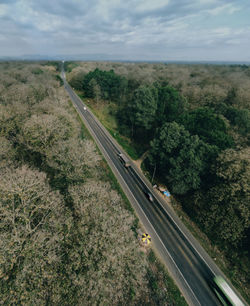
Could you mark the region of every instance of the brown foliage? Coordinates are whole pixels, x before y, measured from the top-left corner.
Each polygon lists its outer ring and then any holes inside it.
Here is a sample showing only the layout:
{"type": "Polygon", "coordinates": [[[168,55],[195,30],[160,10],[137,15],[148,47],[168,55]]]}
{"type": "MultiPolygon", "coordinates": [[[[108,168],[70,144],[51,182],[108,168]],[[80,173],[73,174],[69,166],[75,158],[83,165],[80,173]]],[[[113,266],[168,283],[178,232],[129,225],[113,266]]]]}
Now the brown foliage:
{"type": "Polygon", "coordinates": [[[115,73],[124,76],[129,79],[133,79],[139,81],[140,84],[151,84],[154,82],[166,82],[170,85],[178,89],[183,96],[187,98],[192,107],[202,106],[207,105],[212,102],[214,103],[224,101],[231,89],[235,88],[237,92],[235,102],[239,108],[249,108],[250,94],[249,90],[250,86],[249,74],[250,68],[244,69],[246,68],[240,66],[212,65],[201,65],[167,64],[159,63],[155,64],[145,63],[124,63],[102,62],[79,62],[77,67],[69,74],[69,80],[77,75],[81,77],[96,68],[103,70],[108,70],[113,69],[115,73]]]}
{"type": "Polygon", "coordinates": [[[46,174],[29,168],[25,165],[20,168],[6,170],[1,173],[0,192],[0,214],[1,218],[0,233],[0,265],[1,269],[0,273],[2,298],[3,302],[13,303],[40,302],[45,298],[48,293],[43,281],[48,280],[52,277],[53,272],[50,266],[58,262],[59,258],[57,253],[62,237],[62,230],[66,215],[65,210],[62,205],[63,201],[62,197],[56,192],[51,191],[46,180],[46,174]],[[4,287],[11,283],[10,289],[4,287]],[[28,294],[30,289],[32,289],[32,295],[28,294]]]}
{"type": "Polygon", "coordinates": [[[99,169],[104,164],[92,140],[82,139],[81,127],[75,114],[68,104],[68,98],[63,88],[59,88],[53,70],[31,63],[0,63],[0,146],[0,288],[1,304],[45,305],[52,304],[96,305],[101,304],[136,304],[150,300],[146,275],[148,265],[145,254],[140,253],[139,245],[131,229],[134,223],[134,216],[125,209],[123,201],[118,193],[111,186],[105,169],[99,169]],[[60,181],[60,188],[55,182],[60,181]]]}
{"type": "Polygon", "coordinates": [[[0,172],[2,167],[3,168],[10,166],[13,161],[13,160],[15,156],[15,152],[12,146],[10,141],[8,141],[5,137],[1,137],[0,135],[0,172]]]}
{"type": "Polygon", "coordinates": [[[74,201],[77,213],[79,217],[79,231],[84,241],[89,241],[84,245],[85,264],[86,273],[80,275],[73,281],[79,289],[79,298],[89,301],[89,305],[102,303],[101,304],[109,303],[112,299],[112,304],[117,304],[122,301],[130,300],[130,294],[131,290],[135,291],[134,301],[139,300],[142,294],[146,294],[146,284],[145,280],[146,266],[145,257],[139,252],[138,245],[131,230],[133,218],[123,207],[121,198],[116,191],[112,190],[109,183],[105,183],[93,181],[89,181],[82,185],[78,185],[70,188],[70,193],[74,201]]]}
{"type": "Polygon", "coordinates": [[[35,151],[44,152],[53,146],[55,142],[69,138],[70,134],[70,126],[66,124],[56,116],[52,114],[34,114],[25,122],[22,128],[22,133],[23,141],[29,149],[31,149],[35,151]]]}
{"type": "Polygon", "coordinates": [[[49,166],[58,171],[59,176],[65,175],[69,180],[74,181],[83,180],[88,174],[90,169],[95,170],[92,168],[98,167],[98,163],[101,159],[99,155],[97,155],[93,142],[88,140],[82,140],[73,138],[63,142],[61,141],[57,143],[48,150],[46,152],[47,162],[49,166]]]}

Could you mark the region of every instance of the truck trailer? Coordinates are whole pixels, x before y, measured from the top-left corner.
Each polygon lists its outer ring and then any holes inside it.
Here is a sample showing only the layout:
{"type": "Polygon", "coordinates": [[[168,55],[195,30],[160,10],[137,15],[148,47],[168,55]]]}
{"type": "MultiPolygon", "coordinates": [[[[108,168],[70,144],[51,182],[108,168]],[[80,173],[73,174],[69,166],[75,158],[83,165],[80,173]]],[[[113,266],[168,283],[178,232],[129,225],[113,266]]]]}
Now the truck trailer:
{"type": "Polygon", "coordinates": [[[123,165],[127,168],[131,166],[129,159],[123,154],[121,153],[119,153],[118,156],[123,165]]]}

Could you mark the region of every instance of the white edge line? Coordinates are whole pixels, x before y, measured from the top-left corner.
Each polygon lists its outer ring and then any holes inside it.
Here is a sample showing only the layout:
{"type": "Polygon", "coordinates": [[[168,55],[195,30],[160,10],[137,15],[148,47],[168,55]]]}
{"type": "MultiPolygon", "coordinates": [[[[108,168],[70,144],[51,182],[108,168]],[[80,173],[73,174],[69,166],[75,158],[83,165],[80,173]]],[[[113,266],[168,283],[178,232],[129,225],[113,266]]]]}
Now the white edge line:
{"type": "MultiPolygon", "coordinates": [[[[154,197],[161,206],[165,212],[166,212],[173,222],[190,244],[203,261],[215,277],[218,274],[213,271],[212,267],[210,267],[204,258],[201,254],[197,249],[189,238],[181,228],[176,222],[173,218],[172,216],[166,209],[156,196],[155,194],[154,197]]],[[[142,178],[142,181],[145,186],[150,189],[151,193],[152,191],[152,187],[147,185],[147,184],[144,177],[141,176],[141,174],[139,174],[136,168],[132,162],[131,164],[133,168],[136,172],[139,177],[142,178]]],[[[107,133],[105,128],[105,127],[102,126],[100,127],[103,131],[103,127],[105,129],[104,131],[107,137],[107,134],[113,144],[113,138],[109,137],[110,135],[110,133],[107,133]]],[[[74,94],[81,103],[83,103],[81,99],[77,96],[73,90],[72,90],[74,94]]],[[[130,158],[129,158],[131,161],[133,161],[130,158]]],[[[91,115],[93,115],[91,111],[91,115]]],[[[95,117],[94,115],[94,119],[96,119],[95,117]]],[[[117,145],[115,144],[114,144],[115,146],[117,145]]],[[[154,190],[153,193],[154,195],[154,190]]],[[[208,256],[210,257],[209,254],[208,256]]]]}
{"type": "MultiPolygon", "coordinates": [[[[161,202],[161,201],[158,200],[158,196],[157,198],[155,194],[154,197],[171,219],[180,231],[190,244],[203,261],[215,277],[218,274],[213,271],[212,267],[210,267],[204,258],[191,241],[182,230],[173,218],[171,214],[167,211],[161,202]]],[[[145,178],[141,176],[142,175],[138,173],[136,168],[133,164],[133,168],[139,176],[140,177],[141,177],[144,184],[148,189],[150,187],[145,183],[145,178]]],[[[82,104],[82,100],[76,95],[74,91],[68,83],[65,76],[65,80],[67,84],[72,90],[73,94],[80,100],[82,104]]],[[[110,137],[112,142],[113,142],[113,138],[110,137]]],[[[120,174],[117,169],[117,173],[118,172],[120,176],[120,174]]],[[[79,109],[77,110],[81,113],[79,109]]],[[[109,132],[108,135],[109,136],[110,136],[109,132]]],[[[134,197],[132,193],[131,193],[133,197],[134,197]]],[[[156,233],[158,237],[159,237],[157,233],[156,233]]],[[[103,126],[100,127],[103,128],[103,126]]],[[[169,256],[171,256],[170,253],[169,256]]],[[[65,89],[67,90],[66,87],[65,89]]],[[[95,116],[94,117],[96,120],[95,116]]],[[[151,190],[151,185],[150,188],[151,190]]],[[[143,213],[145,214],[144,211],[143,213]]],[[[149,223],[151,224],[150,221],[149,223]]],[[[164,244],[163,245],[165,248],[164,244]]],[[[206,252],[205,249],[204,251],[206,252]]],[[[209,254],[208,255],[210,258],[209,254]]],[[[211,259],[213,262],[212,258],[211,259]]],[[[186,281],[185,278],[184,280],[186,281]]],[[[191,287],[190,289],[192,290],[191,287]]],[[[106,131],[106,129],[104,130],[106,131]]],[[[106,134],[108,133],[104,133],[106,134]]],[[[92,112],[91,113],[92,115],[92,112]]],[[[116,144],[115,145],[116,147],[116,144]]],[[[132,166],[132,163],[131,164],[132,166]]],[[[128,186],[127,187],[128,189],[128,186]]],[[[151,191],[152,193],[152,190],[151,191]]],[[[153,193],[154,195],[154,192],[153,193]]]]}
{"type": "MultiPolygon", "coordinates": [[[[97,137],[98,136],[95,136],[95,137],[105,153],[105,155],[107,155],[109,159],[112,163],[118,174],[127,187],[128,190],[134,199],[137,204],[137,205],[143,213],[147,220],[151,226],[151,227],[155,233],[162,245],[166,251],[168,255],[174,264],[176,268],[182,277],[188,287],[192,293],[194,297],[198,302],[199,305],[201,305],[198,299],[191,288],[178,267],[173,258],[165,246],[151,223],[145,213],[142,209],[140,205],[130,190],[127,184],[119,172],[115,165],[112,161],[107,152],[97,137]]],[[[83,116],[77,105],[75,105],[77,109],[81,116],[82,118],[83,116]]],[[[90,126],[88,122],[87,122],[89,127],[94,135],[95,135],[95,134],[90,126]]],[[[88,121],[85,119],[84,117],[84,121],[88,121]]]]}
{"type": "MultiPolygon", "coordinates": [[[[206,261],[199,251],[196,248],[190,240],[182,230],[173,218],[171,214],[167,211],[161,202],[161,201],[158,200],[158,196],[157,198],[154,194],[154,197],[161,206],[163,209],[168,215],[176,226],[187,240],[203,261],[209,269],[214,275],[215,276],[216,274],[212,269],[206,262],[206,261]]],[[[143,182],[146,187],[149,188],[145,182],[144,183],[144,179],[143,177],[143,182]]],[[[210,257],[209,254],[208,256],[210,257]]]]}
{"type": "MultiPolygon", "coordinates": [[[[176,226],[187,240],[200,257],[209,269],[214,275],[215,276],[216,274],[208,264],[207,264],[205,259],[204,258],[196,248],[190,240],[182,230],[173,218],[171,214],[167,211],[161,202],[162,201],[159,201],[157,197],[154,194],[154,197],[161,206],[163,209],[168,215],[174,223],[176,226]]],[[[142,177],[143,184],[148,188],[150,187],[146,184],[144,177],[142,177]]],[[[72,91],[73,93],[78,100],[82,103],[82,100],[77,96],[73,90],[72,91]]],[[[134,166],[133,169],[135,169],[136,172],[139,177],[141,177],[135,168],[134,166]]],[[[67,81],[66,81],[68,86],[72,89],[70,85],[69,85],[67,81]]],[[[77,108],[81,115],[82,115],[78,107],[77,105],[77,108]]],[[[113,138],[111,140],[113,143],[113,138]]],[[[85,117],[84,120],[86,120],[85,117]]],[[[106,132],[105,134],[107,134],[106,132]]],[[[132,166],[132,163],[131,164],[132,166]]]]}

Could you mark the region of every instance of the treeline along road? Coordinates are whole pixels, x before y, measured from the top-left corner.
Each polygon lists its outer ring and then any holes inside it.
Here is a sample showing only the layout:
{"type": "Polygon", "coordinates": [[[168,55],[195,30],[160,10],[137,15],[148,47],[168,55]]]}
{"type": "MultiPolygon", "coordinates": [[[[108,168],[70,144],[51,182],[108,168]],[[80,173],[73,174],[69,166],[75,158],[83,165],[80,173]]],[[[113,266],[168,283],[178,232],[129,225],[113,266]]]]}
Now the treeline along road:
{"type": "Polygon", "coordinates": [[[128,198],[134,206],[143,224],[153,238],[154,245],[162,259],[164,260],[188,302],[193,305],[220,305],[213,291],[210,286],[215,275],[222,274],[212,260],[195,240],[185,227],[183,226],[170,208],[168,209],[161,203],[161,199],[155,194],[150,184],[143,175],[141,175],[132,163],[129,167],[125,167],[119,157],[120,153],[125,154],[120,147],[109,135],[105,129],[75,93],[66,81],[64,70],[61,70],[65,88],[79,113],[99,147],[124,190],[128,198]],[[149,201],[144,193],[149,192],[153,195],[153,202],[149,201]]]}

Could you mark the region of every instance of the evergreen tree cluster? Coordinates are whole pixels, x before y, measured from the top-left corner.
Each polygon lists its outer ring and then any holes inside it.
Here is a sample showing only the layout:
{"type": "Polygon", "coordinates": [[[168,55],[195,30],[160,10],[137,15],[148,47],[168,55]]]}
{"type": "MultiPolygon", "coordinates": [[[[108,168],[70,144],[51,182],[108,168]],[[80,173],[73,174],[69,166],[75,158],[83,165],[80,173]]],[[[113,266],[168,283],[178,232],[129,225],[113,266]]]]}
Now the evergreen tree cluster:
{"type": "Polygon", "coordinates": [[[90,72],[83,77],[81,82],[74,84],[76,89],[83,90],[86,97],[91,98],[100,98],[108,100],[117,101],[126,87],[126,82],[125,78],[123,78],[115,74],[113,70],[107,71],[103,71],[96,68],[95,70],[90,72]]]}
{"type": "Polygon", "coordinates": [[[168,186],[170,192],[182,198],[183,207],[193,215],[207,233],[225,248],[233,245],[237,248],[243,248],[247,243],[250,223],[249,218],[250,211],[249,206],[244,204],[249,198],[249,189],[246,182],[249,182],[249,156],[246,152],[248,148],[250,121],[248,108],[237,108],[237,92],[233,87],[222,101],[215,98],[195,107],[175,88],[171,86],[165,81],[142,84],[135,78],[126,78],[115,74],[113,70],[105,71],[96,69],[84,75],[81,82],[81,88],[87,97],[96,98],[98,94],[103,99],[111,100],[117,104],[117,110],[115,114],[121,134],[128,136],[136,143],[141,145],[148,153],[145,162],[145,166],[149,172],[154,173],[157,179],[168,186]],[[242,143],[244,148],[237,146],[238,137],[243,137],[242,143]]]}

